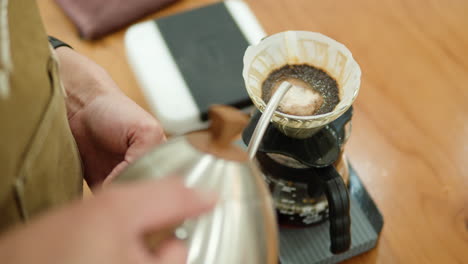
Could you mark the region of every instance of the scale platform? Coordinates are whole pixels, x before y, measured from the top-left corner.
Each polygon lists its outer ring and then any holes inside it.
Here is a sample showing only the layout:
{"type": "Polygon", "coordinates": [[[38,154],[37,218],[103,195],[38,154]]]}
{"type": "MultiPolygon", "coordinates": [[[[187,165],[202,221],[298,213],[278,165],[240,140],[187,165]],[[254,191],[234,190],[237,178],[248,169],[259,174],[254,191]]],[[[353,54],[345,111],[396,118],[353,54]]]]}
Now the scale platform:
{"type": "Polygon", "coordinates": [[[353,257],[368,251],[376,246],[379,236],[383,226],[383,217],[379,210],[365,188],[354,169],[350,165],[350,179],[349,190],[351,205],[351,228],[352,244],[349,250],[341,254],[333,255],[330,251],[329,225],[327,221],[321,224],[306,228],[280,228],[280,264],[304,264],[327,263],[337,263],[353,257]]]}

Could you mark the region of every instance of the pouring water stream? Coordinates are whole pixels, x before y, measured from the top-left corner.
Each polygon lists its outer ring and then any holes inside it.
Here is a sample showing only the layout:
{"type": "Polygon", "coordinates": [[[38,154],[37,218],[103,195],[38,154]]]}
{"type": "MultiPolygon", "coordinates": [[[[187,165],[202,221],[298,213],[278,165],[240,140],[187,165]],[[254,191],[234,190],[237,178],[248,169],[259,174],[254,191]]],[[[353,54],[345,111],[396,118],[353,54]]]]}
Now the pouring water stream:
{"type": "Polygon", "coordinates": [[[274,113],[282,99],[290,88],[293,86],[290,82],[284,81],[278,88],[269,101],[253,133],[247,149],[248,154],[250,160],[253,160],[255,156],[261,141],[274,113]]]}

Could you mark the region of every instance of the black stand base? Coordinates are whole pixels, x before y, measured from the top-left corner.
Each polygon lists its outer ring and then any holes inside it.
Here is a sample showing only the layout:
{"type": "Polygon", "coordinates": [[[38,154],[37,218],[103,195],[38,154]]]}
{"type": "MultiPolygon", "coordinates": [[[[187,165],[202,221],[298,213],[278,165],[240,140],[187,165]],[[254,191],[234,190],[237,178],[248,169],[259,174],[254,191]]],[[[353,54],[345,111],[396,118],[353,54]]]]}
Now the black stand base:
{"type": "Polygon", "coordinates": [[[326,263],[337,263],[370,250],[375,247],[383,226],[383,217],[352,167],[350,167],[350,180],[349,191],[351,203],[351,226],[352,244],[350,249],[342,254],[334,255],[330,252],[329,226],[328,222],[307,228],[280,228],[280,262],[283,264],[303,264],[326,263]]]}

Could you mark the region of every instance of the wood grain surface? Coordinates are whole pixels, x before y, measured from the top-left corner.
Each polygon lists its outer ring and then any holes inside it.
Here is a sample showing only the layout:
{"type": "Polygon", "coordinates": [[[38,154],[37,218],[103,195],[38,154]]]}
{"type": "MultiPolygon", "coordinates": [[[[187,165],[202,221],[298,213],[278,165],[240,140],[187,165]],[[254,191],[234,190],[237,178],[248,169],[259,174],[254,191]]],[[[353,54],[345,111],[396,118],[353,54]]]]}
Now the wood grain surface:
{"type": "MultiPolygon", "coordinates": [[[[347,148],[350,160],[385,216],[385,225],[377,248],[345,263],[468,263],[468,1],[456,0],[445,1],[431,0],[380,0],[329,1],[307,0],[247,0],[259,20],[269,34],[286,30],[305,30],[321,32],[345,44],[353,53],[363,71],[361,91],[355,105],[355,115],[353,121],[353,133],[347,148]]],[[[117,83],[126,94],[147,109],[146,103],[130,70],[124,53],[123,30],[98,41],[91,42],[80,40],[72,24],[52,0],[39,0],[39,4],[48,33],[70,43],[75,49],[91,58],[108,70],[117,83]]],[[[147,18],[164,16],[213,2],[209,0],[184,0],[147,18]]]]}

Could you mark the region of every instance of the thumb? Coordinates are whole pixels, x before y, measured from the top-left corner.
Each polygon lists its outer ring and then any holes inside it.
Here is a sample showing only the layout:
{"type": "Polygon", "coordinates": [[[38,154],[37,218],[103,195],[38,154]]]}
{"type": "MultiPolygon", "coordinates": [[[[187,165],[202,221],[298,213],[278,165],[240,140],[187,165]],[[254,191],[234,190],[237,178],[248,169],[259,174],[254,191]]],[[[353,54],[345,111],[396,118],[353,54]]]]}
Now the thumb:
{"type": "Polygon", "coordinates": [[[118,164],[104,180],[102,185],[105,187],[115,179],[129,164],[129,163],[126,159],[118,164]]]}
{"type": "Polygon", "coordinates": [[[138,129],[132,132],[130,136],[128,149],[126,151],[125,155],[124,160],[117,165],[106,178],[103,183],[104,187],[105,186],[114,180],[127,166],[135,161],[153,148],[157,145],[165,142],[166,138],[163,132],[156,126],[149,126],[142,128],[138,129]]]}
{"type": "Polygon", "coordinates": [[[162,129],[156,121],[152,120],[154,122],[148,122],[137,127],[129,133],[128,137],[128,148],[125,154],[125,160],[129,163],[131,163],[152,149],[156,146],[165,142],[166,138],[162,129]]]}

